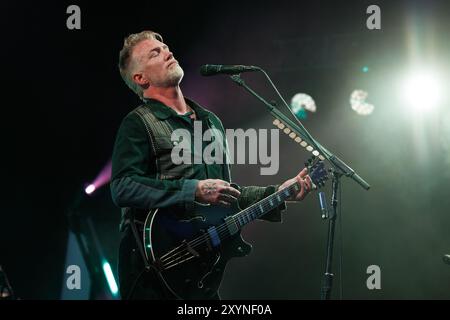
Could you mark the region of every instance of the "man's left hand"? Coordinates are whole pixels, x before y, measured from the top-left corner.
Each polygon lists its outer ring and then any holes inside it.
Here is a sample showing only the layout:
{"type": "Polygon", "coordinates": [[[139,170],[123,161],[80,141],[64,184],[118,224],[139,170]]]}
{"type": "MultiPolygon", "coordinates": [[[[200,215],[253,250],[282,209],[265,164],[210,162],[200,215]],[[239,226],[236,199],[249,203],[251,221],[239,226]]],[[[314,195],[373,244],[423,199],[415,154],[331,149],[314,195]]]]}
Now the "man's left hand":
{"type": "Polygon", "coordinates": [[[300,187],[300,189],[297,194],[286,200],[289,201],[300,201],[304,199],[311,190],[312,188],[312,183],[311,179],[307,173],[307,168],[304,168],[297,176],[284,182],[279,188],[278,190],[284,189],[295,182],[297,182],[300,187]]]}

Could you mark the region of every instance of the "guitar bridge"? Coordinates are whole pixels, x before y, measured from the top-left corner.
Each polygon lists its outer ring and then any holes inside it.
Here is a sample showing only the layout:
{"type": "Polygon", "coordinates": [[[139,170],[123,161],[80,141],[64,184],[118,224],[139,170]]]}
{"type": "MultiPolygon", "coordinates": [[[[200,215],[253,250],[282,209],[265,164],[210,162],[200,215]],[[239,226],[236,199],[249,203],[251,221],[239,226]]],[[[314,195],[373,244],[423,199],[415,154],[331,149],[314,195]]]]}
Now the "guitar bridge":
{"type": "Polygon", "coordinates": [[[193,256],[198,257],[200,256],[198,252],[193,249],[188,242],[187,243],[185,239],[183,242],[183,243],[186,247],[186,249],[187,249],[189,253],[191,253],[193,256]]]}

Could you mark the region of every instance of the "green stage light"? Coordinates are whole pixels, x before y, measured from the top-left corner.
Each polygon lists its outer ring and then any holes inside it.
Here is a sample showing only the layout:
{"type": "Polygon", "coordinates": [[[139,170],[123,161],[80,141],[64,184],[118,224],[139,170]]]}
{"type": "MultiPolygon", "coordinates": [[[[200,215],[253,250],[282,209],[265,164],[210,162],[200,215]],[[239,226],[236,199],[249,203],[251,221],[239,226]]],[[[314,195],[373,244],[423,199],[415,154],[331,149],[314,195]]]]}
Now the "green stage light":
{"type": "Polygon", "coordinates": [[[112,271],[110,264],[106,261],[104,262],[103,263],[103,270],[105,274],[111,293],[115,296],[118,294],[118,287],[113,274],[112,271]]]}

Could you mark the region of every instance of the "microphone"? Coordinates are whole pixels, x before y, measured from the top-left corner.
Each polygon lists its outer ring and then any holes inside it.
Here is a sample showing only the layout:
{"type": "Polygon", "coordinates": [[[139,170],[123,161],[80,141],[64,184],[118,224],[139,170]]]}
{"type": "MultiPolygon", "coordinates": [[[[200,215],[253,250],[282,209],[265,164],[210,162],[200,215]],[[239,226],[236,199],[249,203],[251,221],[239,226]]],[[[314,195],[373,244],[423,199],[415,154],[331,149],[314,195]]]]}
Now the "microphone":
{"type": "Polygon", "coordinates": [[[322,219],[326,219],[329,217],[328,210],[327,202],[326,201],[326,197],[324,192],[319,192],[318,195],[319,197],[320,209],[322,213],[322,216],[321,214],[322,219]]]}
{"type": "Polygon", "coordinates": [[[227,74],[231,75],[238,74],[244,72],[259,71],[260,69],[261,68],[255,66],[233,65],[217,65],[207,64],[200,67],[200,74],[204,76],[209,76],[219,74],[227,74]]]}

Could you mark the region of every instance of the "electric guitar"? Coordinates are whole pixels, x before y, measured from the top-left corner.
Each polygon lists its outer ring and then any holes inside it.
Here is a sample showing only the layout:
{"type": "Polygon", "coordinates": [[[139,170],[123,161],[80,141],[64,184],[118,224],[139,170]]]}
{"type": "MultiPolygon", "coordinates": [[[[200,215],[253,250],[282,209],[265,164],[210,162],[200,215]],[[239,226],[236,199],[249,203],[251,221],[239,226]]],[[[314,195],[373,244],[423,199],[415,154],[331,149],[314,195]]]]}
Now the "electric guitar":
{"type": "MultiPolygon", "coordinates": [[[[300,186],[295,182],[289,186],[276,192],[243,210],[236,204],[229,207],[211,206],[200,207],[190,220],[179,220],[168,209],[153,209],[147,215],[144,226],[143,239],[147,259],[157,271],[158,276],[163,284],[176,299],[207,299],[215,295],[220,286],[227,262],[232,258],[246,256],[250,253],[252,246],[243,239],[240,232],[244,226],[257,219],[276,208],[286,200],[299,192],[300,186]]],[[[308,169],[308,174],[312,180],[314,189],[320,188],[329,177],[322,161],[317,158],[312,158],[305,164],[308,169]]]]}

